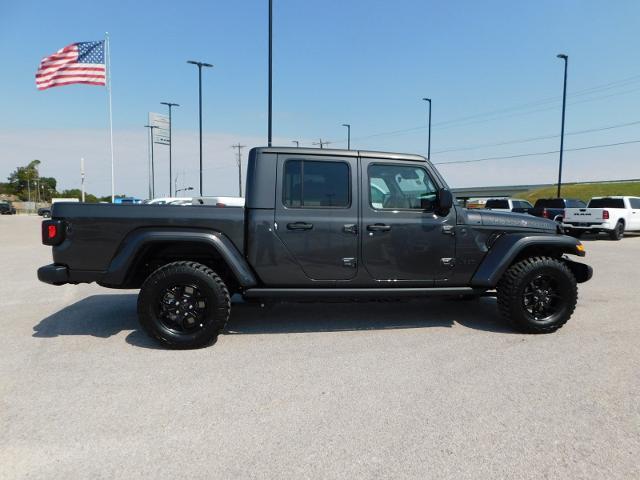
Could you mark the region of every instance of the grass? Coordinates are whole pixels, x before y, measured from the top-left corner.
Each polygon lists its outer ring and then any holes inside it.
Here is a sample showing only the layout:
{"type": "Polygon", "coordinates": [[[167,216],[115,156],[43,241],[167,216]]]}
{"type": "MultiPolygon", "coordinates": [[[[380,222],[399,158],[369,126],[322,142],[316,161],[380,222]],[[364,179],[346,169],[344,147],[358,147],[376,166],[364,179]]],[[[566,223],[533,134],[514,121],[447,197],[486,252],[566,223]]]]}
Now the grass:
{"type": "MultiPolygon", "coordinates": [[[[563,184],[561,192],[563,198],[577,198],[586,201],[593,197],[600,196],[640,196],[640,181],[635,182],[606,183],[572,184],[563,184]]],[[[540,198],[555,198],[557,190],[557,186],[552,186],[526,192],[522,197],[533,203],[540,198]]]]}

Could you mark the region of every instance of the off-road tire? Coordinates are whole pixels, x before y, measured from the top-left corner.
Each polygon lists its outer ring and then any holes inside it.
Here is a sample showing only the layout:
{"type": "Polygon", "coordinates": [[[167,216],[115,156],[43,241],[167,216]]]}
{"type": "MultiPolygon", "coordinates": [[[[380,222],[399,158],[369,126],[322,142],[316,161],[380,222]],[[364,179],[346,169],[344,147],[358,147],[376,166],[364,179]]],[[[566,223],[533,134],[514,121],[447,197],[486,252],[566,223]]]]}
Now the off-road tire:
{"type": "Polygon", "coordinates": [[[624,231],[625,227],[623,222],[622,221],[618,221],[614,229],[615,230],[610,231],[609,234],[609,238],[612,240],[617,241],[622,239],[624,235],[624,231]]]}
{"type": "Polygon", "coordinates": [[[527,333],[550,333],[562,327],[569,319],[575,309],[577,301],[577,285],[575,277],[565,263],[558,259],[547,257],[531,257],[520,261],[511,266],[503,275],[497,286],[497,302],[501,315],[517,330],[527,333]],[[539,278],[546,278],[550,278],[557,286],[558,294],[554,296],[557,300],[556,311],[546,318],[536,319],[532,313],[527,310],[525,297],[526,289],[539,278]]]}
{"type": "Polygon", "coordinates": [[[137,310],[140,324],[145,332],[165,346],[172,349],[192,349],[205,347],[215,342],[219,334],[224,328],[229,317],[231,304],[228,289],[220,277],[212,270],[206,266],[196,262],[180,261],[167,264],[157,269],[146,279],[141,288],[138,298],[137,310]],[[162,306],[167,293],[173,288],[181,288],[185,291],[188,287],[191,291],[195,289],[204,305],[199,313],[200,319],[198,325],[191,329],[184,329],[176,323],[175,329],[171,324],[167,325],[167,317],[163,317],[162,306]]]}

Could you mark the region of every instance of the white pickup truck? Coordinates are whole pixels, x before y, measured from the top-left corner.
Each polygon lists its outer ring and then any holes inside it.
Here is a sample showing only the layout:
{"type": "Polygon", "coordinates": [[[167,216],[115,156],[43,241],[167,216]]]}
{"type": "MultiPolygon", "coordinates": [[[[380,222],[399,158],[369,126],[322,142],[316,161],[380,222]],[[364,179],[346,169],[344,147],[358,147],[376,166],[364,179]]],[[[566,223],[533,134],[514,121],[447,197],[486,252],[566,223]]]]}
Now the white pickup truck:
{"type": "Polygon", "coordinates": [[[622,196],[613,196],[609,197],[595,197],[590,200],[586,208],[566,208],[563,224],[565,231],[571,235],[578,237],[587,232],[599,233],[604,231],[614,240],[620,240],[626,232],[640,232],[640,197],[622,196]]]}

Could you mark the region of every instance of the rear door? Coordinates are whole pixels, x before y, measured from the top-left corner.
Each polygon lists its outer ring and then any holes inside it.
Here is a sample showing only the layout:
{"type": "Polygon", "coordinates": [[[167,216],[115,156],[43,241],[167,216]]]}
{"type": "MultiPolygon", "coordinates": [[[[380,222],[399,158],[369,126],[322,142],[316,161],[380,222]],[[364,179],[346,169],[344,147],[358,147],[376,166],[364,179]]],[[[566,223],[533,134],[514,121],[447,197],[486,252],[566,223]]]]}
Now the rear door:
{"type": "Polygon", "coordinates": [[[358,240],[358,206],[357,161],[356,157],[320,157],[290,154],[278,156],[278,174],[275,215],[276,231],[278,236],[296,260],[307,277],[311,280],[349,280],[357,275],[358,240]]]}
{"type": "Polygon", "coordinates": [[[371,158],[362,158],[361,163],[362,218],[360,227],[362,234],[362,263],[371,277],[382,282],[398,282],[427,286],[432,285],[435,281],[447,279],[455,263],[455,239],[454,235],[455,221],[455,208],[445,218],[435,215],[433,209],[436,201],[438,186],[423,164],[371,158]]]}
{"type": "Polygon", "coordinates": [[[631,208],[629,216],[629,230],[640,231],[640,197],[629,197],[629,203],[631,208]]]}

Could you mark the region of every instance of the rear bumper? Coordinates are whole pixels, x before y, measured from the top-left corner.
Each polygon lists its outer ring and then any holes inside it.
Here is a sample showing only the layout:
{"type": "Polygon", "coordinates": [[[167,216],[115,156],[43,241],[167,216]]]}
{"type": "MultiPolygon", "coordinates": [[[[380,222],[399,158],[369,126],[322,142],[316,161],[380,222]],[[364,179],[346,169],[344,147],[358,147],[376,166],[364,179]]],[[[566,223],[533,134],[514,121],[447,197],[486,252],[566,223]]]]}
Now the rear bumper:
{"type": "Polygon", "coordinates": [[[615,227],[615,225],[608,222],[597,223],[565,222],[562,227],[567,230],[581,230],[588,231],[586,230],[596,231],[613,230],[615,227]]]}
{"type": "Polygon", "coordinates": [[[63,265],[50,264],[39,268],[37,272],[38,278],[42,282],[54,285],[61,285],[69,283],[69,275],[68,268],[63,265]]]}

